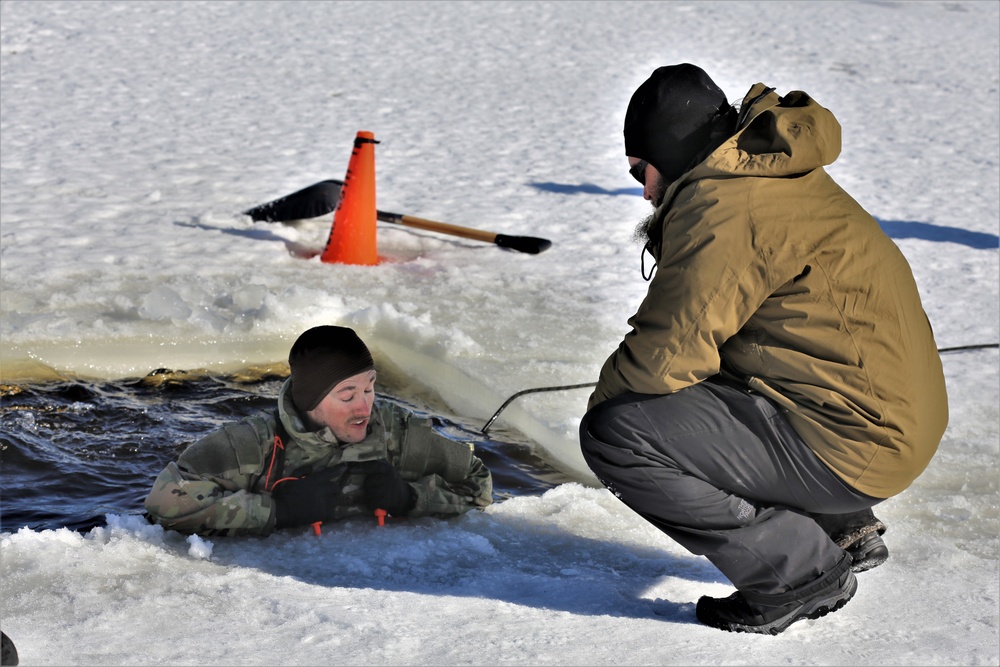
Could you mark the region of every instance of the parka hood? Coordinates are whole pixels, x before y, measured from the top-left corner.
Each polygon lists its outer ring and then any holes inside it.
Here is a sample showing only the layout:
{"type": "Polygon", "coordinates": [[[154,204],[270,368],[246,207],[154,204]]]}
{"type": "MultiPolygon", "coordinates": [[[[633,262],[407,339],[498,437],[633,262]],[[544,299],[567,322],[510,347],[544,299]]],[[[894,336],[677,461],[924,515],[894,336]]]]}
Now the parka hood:
{"type": "Polygon", "coordinates": [[[737,176],[784,177],[802,174],[833,163],[841,152],[841,126],[832,113],[802,91],[793,91],[782,97],[760,82],[751,88],[743,100],[736,134],[725,142],[704,161],[703,165],[710,171],[737,176]]]}
{"type": "MultiPolygon", "coordinates": [[[[735,134],[708,155],[705,159],[667,187],[654,215],[653,227],[661,227],[675,199],[684,188],[701,179],[744,177],[780,178],[801,175],[833,163],[841,152],[841,126],[832,113],[802,91],[793,91],[782,97],[761,82],[752,86],[742,101],[735,134]]],[[[654,241],[646,248],[659,257],[659,234],[654,234],[654,241]]]]}

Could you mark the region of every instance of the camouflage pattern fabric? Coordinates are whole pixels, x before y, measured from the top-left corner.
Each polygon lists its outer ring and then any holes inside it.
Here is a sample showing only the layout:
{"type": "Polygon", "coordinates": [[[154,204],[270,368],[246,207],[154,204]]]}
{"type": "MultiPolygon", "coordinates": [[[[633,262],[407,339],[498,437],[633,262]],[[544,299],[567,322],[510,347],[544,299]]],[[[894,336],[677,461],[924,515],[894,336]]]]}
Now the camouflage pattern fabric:
{"type": "MultiPolygon", "coordinates": [[[[419,417],[393,402],[377,401],[372,415],[368,438],[357,444],[342,445],[329,430],[307,431],[289,396],[287,380],[279,392],[277,413],[261,413],[224,426],[189,446],[176,461],[169,463],[157,477],[144,504],[151,520],[168,529],[202,535],[268,535],[274,530],[275,510],[270,490],[278,475],[299,477],[343,463],[385,459],[391,462],[416,492],[417,503],[408,516],[452,517],[492,504],[492,478],[490,472],[472,450],[472,444],[453,441],[434,430],[431,418],[419,417]],[[274,453],[277,418],[286,432],[283,471],[275,470],[274,453]]],[[[347,479],[336,514],[337,519],[372,515],[360,500],[365,475],[353,474],[347,479]]]]}

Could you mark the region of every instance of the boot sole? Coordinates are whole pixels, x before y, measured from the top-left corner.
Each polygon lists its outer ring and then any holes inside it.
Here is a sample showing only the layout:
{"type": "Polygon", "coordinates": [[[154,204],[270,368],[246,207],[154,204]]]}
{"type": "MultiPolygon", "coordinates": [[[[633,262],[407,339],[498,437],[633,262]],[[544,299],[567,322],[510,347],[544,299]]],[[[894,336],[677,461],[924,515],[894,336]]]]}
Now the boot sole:
{"type": "Polygon", "coordinates": [[[851,572],[849,578],[844,588],[837,592],[835,596],[807,602],[800,607],[769,623],[758,625],[751,625],[725,621],[720,619],[698,619],[711,627],[731,632],[737,632],[776,635],[782,632],[795,622],[803,619],[814,620],[840,609],[853,597],[857,590],[857,580],[851,572]]]}
{"type": "Polygon", "coordinates": [[[876,553],[867,555],[861,560],[852,564],[851,569],[855,573],[867,571],[879,566],[886,562],[888,559],[888,552],[883,553],[876,553]]]}

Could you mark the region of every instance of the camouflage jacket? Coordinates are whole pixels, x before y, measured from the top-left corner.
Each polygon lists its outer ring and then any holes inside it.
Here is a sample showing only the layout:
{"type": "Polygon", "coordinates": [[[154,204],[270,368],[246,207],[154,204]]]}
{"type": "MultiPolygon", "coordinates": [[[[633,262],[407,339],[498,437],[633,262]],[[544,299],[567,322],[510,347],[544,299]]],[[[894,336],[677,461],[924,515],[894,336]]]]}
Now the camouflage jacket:
{"type": "MultiPolygon", "coordinates": [[[[144,504],[151,520],[171,530],[202,535],[267,535],[274,530],[275,508],[269,488],[282,475],[303,476],[341,463],[388,459],[416,492],[416,504],[409,516],[452,517],[492,503],[492,477],[487,467],[474,455],[471,444],[450,440],[434,429],[431,418],[420,417],[392,402],[379,400],[372,411],[368,437],[360,443],[341,445],[327,428],[317,431],[307,431],[289,396],[287,380],[279,392],[277,412],[265,412],[228,424],[192,444],[158,475],[144,504]],[[278,438],[283,444],[283,458],[275,455],[278,438]],[[286,434],[277,437],[279,418],[286,434]],[[283,470],[274,470],[276,460],[283,470]]],[[[364,474],[353,474],[343,488],[348,501],[338,508],[338,518],[371,515],[359,498],[364,474]]]]}

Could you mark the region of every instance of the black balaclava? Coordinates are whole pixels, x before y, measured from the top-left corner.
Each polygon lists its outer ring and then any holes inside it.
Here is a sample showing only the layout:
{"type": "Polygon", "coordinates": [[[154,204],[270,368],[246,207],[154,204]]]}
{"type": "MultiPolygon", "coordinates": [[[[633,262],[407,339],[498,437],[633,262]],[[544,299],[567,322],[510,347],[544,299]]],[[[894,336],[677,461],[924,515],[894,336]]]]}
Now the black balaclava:
{"type": "Polygon", "coordinates": [[[633,94],[627,110],[624,126],[625,152],[627,156],[646,160],[656,168],[668,183],[675,180],[730,136],[735,129],[736,111],[729,104],[724,93],[701,68],[690,64],[679,64],[658,68],[633,94]]]}
{"type": "Polygon", "coordinates": [[[336,385],[345,379],[374,368],[373,359],[368,348],[352,329],[336,326],[319,326],[310,329],[300,335],[291,348],[288,360],[291,372],[291,393],[293,402],[298,409],[305,412],[312,411],[336,385]]]}

